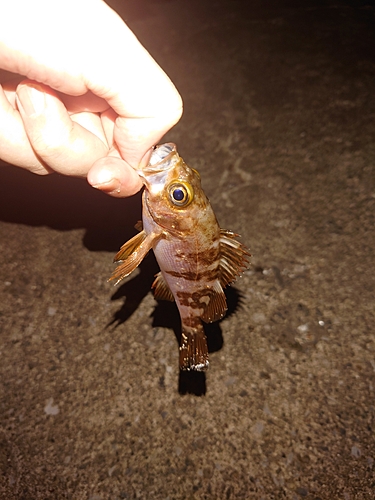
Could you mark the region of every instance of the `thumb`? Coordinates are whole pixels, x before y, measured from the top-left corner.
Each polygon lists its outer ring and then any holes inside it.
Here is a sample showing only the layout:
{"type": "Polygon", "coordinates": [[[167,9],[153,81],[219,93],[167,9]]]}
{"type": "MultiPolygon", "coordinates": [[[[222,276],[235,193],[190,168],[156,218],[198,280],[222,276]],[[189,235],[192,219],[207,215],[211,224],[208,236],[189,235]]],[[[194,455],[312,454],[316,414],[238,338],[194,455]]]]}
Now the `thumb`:
{"type": "MultiPolygon", "coordinates": [[[[88,173],[87,180],[91,186],[115,197],[124,197],[133,195],[141,189],[142,185],[141,179],[136,170],[129,166],[125,161],[118,157],[114,156],[107,156],[96,161],[88,173]]],[[[112,151],[110,155],[114,154],[112,151]]]]}

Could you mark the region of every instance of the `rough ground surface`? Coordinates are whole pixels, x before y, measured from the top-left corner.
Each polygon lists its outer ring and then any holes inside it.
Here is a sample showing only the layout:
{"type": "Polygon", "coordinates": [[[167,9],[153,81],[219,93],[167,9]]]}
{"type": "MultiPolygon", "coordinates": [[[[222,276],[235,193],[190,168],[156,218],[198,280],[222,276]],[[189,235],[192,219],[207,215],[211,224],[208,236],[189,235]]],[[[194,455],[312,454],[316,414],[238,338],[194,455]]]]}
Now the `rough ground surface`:
{"type": "Polygon", "coordinates": [[[208,330],[212,360],[206,376],[179,375],[177,341],[178,317],[171,304],[157,304],[148,291],[157,268],[151,256],[140,268],[140,272],[116,289],[106,281],[113,268],[110,260],[121,244],[131,236],[140,214],[140,197],[117,201],[94,191],[82,181],[55,176],[40,178],[6,165],[0,171],[0,312],[0,499],[52,499],[177,499],[329,499],[358,500],[375,498],[374,394],[375,386],[374,293],[375,125],[375,57],[374,6],[368,2],[330,1],[156,1],[134,0],[117,8],[184,95],[186,113],[180,124],[169,134],[188,163],[198,169],[222,227],[238,231],[253,253],[252,266],[228,293],[230,316],[208,330]]]}

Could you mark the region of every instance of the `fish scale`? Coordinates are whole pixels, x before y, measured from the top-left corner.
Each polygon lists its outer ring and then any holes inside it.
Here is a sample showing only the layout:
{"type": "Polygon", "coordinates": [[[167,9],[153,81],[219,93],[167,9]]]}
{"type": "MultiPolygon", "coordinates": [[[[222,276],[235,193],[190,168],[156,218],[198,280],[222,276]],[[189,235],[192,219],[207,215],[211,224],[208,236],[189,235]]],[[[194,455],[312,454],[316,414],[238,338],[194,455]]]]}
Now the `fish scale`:
{"type": "Polygon", "coordinates": [[[219,320],[225,315],[227,308],[226,299],[223,289],[226,285],[234,281],[248,265],[250,254],[244,245],[236,239],[238,235],[232,232],[221,229],[211,206],[201,186],[199,173],[194,169],[190,168],[178,154],[176,146],[171,142],[155,147],[148,165],[143,169],[138,171],[145,185],[142,202],[143,210],[142,216],[143,228],[140,233],[123,245],[114,260],[118,265],[110,279],[118,283],[135,269],[152,248],[160,269],[152,286],[155,298],[159,300],[175,300],[180,314],[182,331],[179,352],[180,369],[202,371],[208,367],[209,361],[207,342],[202,322],[211,322],[219,320]]]}

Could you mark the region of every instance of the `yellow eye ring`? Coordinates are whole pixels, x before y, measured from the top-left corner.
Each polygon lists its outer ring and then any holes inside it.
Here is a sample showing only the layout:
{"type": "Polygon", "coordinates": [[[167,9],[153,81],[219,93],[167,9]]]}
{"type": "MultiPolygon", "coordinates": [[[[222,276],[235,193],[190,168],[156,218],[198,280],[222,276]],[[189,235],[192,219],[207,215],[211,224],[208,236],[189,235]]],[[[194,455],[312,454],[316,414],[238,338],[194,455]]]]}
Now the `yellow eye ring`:
{"type": "Polygon", "coordinates": [[[194,192],[192,187],[190,184],[179,181],[180,182],[174,182],[169,185],[168,190],[170,200],[173,205],[177,207],[185,207],[189,205],[192,201],[194,197],[194,192]]]}

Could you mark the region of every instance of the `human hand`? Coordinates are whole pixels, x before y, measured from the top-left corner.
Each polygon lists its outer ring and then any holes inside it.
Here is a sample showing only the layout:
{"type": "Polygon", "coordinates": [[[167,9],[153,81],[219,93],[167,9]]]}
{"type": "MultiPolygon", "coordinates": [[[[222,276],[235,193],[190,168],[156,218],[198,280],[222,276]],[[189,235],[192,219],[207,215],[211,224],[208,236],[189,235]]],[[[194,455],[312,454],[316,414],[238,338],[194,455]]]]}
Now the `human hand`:
{"type": "Polygon", "coordinates": [[[8,3],[0,2],[0,68],[11,73],[6,76],[13,77],[0,87],[0,159],[40,174],[56,171],[63,174],[87,177],[88,182],[93,186],[115,196],[128,196],[138,191],[142,184],[136,170],[147,163],[151,148],[182,116],[182,103],[179,94],[169,79],[116,13],[100,0],[66,0],[62,3],[45,0],[14,0],[8,3]]]}

